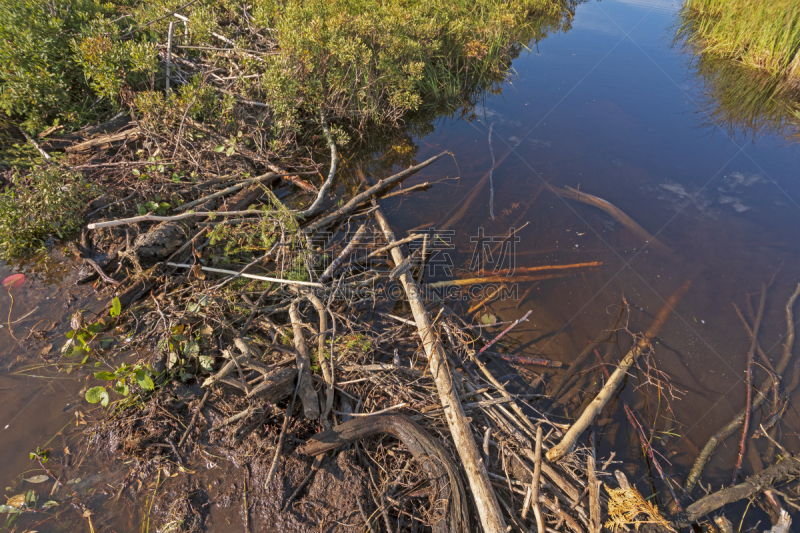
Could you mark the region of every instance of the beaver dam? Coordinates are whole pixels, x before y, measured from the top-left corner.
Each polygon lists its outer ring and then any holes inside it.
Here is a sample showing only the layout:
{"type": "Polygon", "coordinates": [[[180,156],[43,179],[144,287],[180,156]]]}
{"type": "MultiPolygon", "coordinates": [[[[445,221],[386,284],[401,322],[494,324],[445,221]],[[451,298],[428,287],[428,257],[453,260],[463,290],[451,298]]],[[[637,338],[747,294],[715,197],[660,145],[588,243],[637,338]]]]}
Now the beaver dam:
{"type": "MultiPolygon", "coordinates": [[[[603,318],[609,324],[565,361],[552,360],[514,339],[515,327],[537,318],[529,310],[516,320],[501,323],[489,312],[468,317],[503,289],[502,282],[575,278],[602,266],[602,261],[520,267],[428,283],[425,278],[447,232],[423,229],[396,236],[381,203],[403,194],[412,203],[419,187],[403,187],[403,181],[420,170],[433,177],[443,153],[377,181],[362,173],[354,194],[330,198],[340,159],[324,115],[320,121],[331,155],[320,165],[273,164],[243,180],[233,172],[188,186],[165,179],[155,191],[180,205],[170,214],[137,214],[130,184],[92,206],[80,239],[68,247],[84,265],[83,282],[93,281],[106,306],[73,314],[63,347],[44,357],[49,364],[71,372],[90,371],[84,399],[103,408],[94,422],[81,418],[69,447],[34,451],[41,473],[25,480],[53,484],[45,505],[25,494],[3,507],[22,529],[47,521],[70,525],[70,529],[106,530],[107,511],[132,500],[142,511],[143,530],[196,531],[229,526],[247,531],[576,531],[675,531],[684,528],[730,531],[730,521],[717,510],[744,499],[760,505],[775,521],[775,531],[787,531],[800,463],[778,442],[774,431],[800,378],[800,361],[794,355],[794,307],[800,284],[786,302],[782,358],[773,364],[760,348],[759,337],[768,289],[753,296],[752,319],[742,317],[752,338],[747,348],[748,407],[722,426],[703,447],[686,479],[678,478],[653,443],[653,429],[642,424],[641,413],[618,396],[622,386],[633,387],[668,406],[680,392],[657,366],[659,333],[692,287],[692,269],[643,332],[629,330],[630,309],[624,298],[603,318]],[[617,410],[627,418],[647,458],[655,499],[642,494],[627,478],[614,454],[598,456],[596,430],[617,410]],[[696,488],[709,458],[725,440],[740,447],[728,486],[698,497],[696,488]],[[115,466],[114,483],[69,484],[62,471],[79,472],[99,460],[115,466]],[[767,465],[752,477],[741,477],[742,460],[757,438],[768,442],[767,465]],[[446,297],[482,283],[492,288],[468,309],[446,297]],[[247,264],[236,260],[244,249],[259,250],[247,264]],[[224,506],[230,513],[209,521],[210,508],[224,506]],[[510,364],[518,378],[498,374],[510,364]]],[[[602,209],[670,263],[683,260],[611,203],[578,190],[543,186],[538,191],[602,209]]],[[[115,142],[139,133],[128,125],[83,143],[115,142]]],[[[496,254],[514,240],[516,229],[493,244],[496,254]]],[[[3,282],[12,291],[20,274],[3,282]]],[[[160,138],[160,150],[171,150],[169,140],[160,138]]]]}
{"type": "Polygon", "coordinates": [[[800,263],[794,157],[696,135],[686,116],[689,91],[677,85],[679,56],[657,53],[653,20],[666,27],[673,14],[656,2],[645,11],[635,2],[584,3],[530,0],[464,3],[339,0],[109,4],[32,0],[0,6],[1,56],[2,105],[0,155],[16,167],[0,174],[0,249],[3,363],[5,504],[0,507],[8,531],[183,531],[468,532],[789,531],[800,500],[796,396],[800,378],[796,333],[800,263]],[[464,118],[441,128],[435,121],[456,111],[464,118]],[[519,55],[540,40],[543,53],[519,55]],[[519,77],[505,83],[513,60],[519,77]]]}

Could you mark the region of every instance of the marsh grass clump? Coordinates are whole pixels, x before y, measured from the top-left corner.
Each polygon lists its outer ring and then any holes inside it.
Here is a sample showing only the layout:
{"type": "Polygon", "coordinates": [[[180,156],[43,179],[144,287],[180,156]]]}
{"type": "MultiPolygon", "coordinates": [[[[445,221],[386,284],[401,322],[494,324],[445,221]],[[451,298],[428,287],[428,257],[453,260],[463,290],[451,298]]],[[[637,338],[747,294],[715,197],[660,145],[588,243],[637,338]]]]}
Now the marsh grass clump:
{"type": "Polygon", "coordinates": [[[36,167],[27,173],[15,172],[8,187],[0,193],[0,258],[6,260],[15,258],[34,250],[43,248],[49,236],[63,237],[79,228],[83,220],[83,214],[88,203],[96,197],[100,191],[98,186],[88,183],[78,174],[62,170],[55,167],[36,167]]]}
{"type": "Polygon", "coordinates": [[[792,0],[780,0],[769,2],[761,0],[687,0],[678,18],[676,41],[695,54],[694,65],[704,83],[707,100],[705,106],[710,122],[733,133],[739,131],[751,136],[763,133],[775,133],[795,140],[800,139],[800,4],[792,0]]]}
{"type": "Polygon", "coordinates": [[[800,4],[794,0],[687,0],[681,12],[677,38],[683,40],[701,54],[720,59],[731,59],[750,67],[760,69],[772,75],[794,79],[800,84],[800,4]]]}

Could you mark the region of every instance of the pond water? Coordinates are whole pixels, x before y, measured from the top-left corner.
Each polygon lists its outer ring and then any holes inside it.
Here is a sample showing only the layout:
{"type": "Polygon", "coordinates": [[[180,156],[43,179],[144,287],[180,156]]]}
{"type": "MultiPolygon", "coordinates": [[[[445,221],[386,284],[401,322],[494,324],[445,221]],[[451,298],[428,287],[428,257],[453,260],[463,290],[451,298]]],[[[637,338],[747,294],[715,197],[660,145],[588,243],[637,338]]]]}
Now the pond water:
{"type": "MultiPolygon", "coordinates": [[[[778,136],[751,137],[709,125],[707,97],[689,56],[671,45],[679,3],[647,0],[608,0],[580,4],[568,32],[551,35],[513,62],[514,74],[498,95],[487,96],[475,110],[473,120],[443,120],[433,133],[417,141],[419,162],[445,149],[453,152],[405,183],[438,182],[426,192],[384,202],[391,222],[397,229],[435,228],[452,247],[438,249],[439,270],[430,273],[428,281],[471,275],[476,244],[491,243],[492,259],[522,276],[523,269],[558,264],[603,262],[566,278],[508,282],[510,295],[479,308],[477,313],[512,321],[532,309],[531,320],[516,327],[507,339],[516,341],[510,352],[568,362],[615,320],[624,297],[630,311],[622,325],[635,334],[646,330],[671,294],[688,280],[692,283],[654,342],[651,377],[669,381],[681,393],[657,395],[654,386],[637,389],[637,380],[630,379],[617,401],[628,403],[669,462],[668,473],[682,485],[700,447],[745,404],[745,365],[751,338],[734,310],[737,305],[751,325],[763,282],[769,285],[759,342],[774,365],[782,354],[786,323],[785,303],[800,279],[800,183],[796,175],[799,148],[778,136]],[[603,210],[548,191],[546,186],[575,188],[608,201],[638,223],[672,253],[647,243],[603,210]],[[512,228],[518,228],[518,242],[501,244],[512,228]]],[[[95,305],[91,290],[74,288],[75,265],[32,262],[0,268],[2,279],[15,270],[27,273],[24,286],[0,294],[3,322],[12,322],[39,306],[33,314],[14,325],[0,328],[0,388],[5,408],[0,416],[0,477],[9,485],[29,468],[28,454],[76,419],[75,410],[89,410],[78,394],[87,371],[78,377],[35,367],[43,344],[53,343],[52,355],[58,351],[72,310],[95,305]],[[44,319],[56,324],[46,342],[24,341],[31,328],[44,329],[44,319]]],[[[641,449],[621,408],[596,426],[602,457],[614,451],[623,462],[635,462],[639,476],[644,472],[641,449]]],[[[733,436],[718,450],[706,471],[703,484],[729,482],[739,444],[733,436]]],[[[800,413],[791,401],[778,431],[784,447],[800,451],[800,413]]],[[[630,336],[620,335],[620,342],[598,346],[599,356],[616,362],[630,346],[630,336]]],[[[743,471],[749,475],[759,461],[751,451],[743,471]]],[[[462,316],[476,302],[454,302],[462,316]]],[[[50,446],[70,445],[58,436],[50,446]]],[[[766,444],[760,438],[755,449],[763,453],[766,444]]],[[[755,384],[767,376],[757,368],[755,384]]]]}
{"type": "MultiPolygon", "coordinates": [[[[510,321],[533,309],[531,321],[513,330],[520,346],[512,352],[569,361],[616,319],[623,296],[630,306],[629,331],[645,332],[670,295],[688,279],[692,284],[657,338],[652,362],[683,394],[667,403],[650,388],[637,389],[632,379],[618,399],[631,405],[645,428],[653,428],[657,449],[671,460],[670,474],[682,485],[699,449],[745,405],[745,367],[751,340],[733,305],[738,306],[751,325],[763,282],[769,285],[759,342],[774,365],[781,356],[786,328],[785,303],[800,279],[800,183],[797,179],[798,146],[778,136],[752,136],[730,124],[719,128],[709,125],[707,94],[688,56],[671,44],[680,3],[643,0],[610,0],[579,5],[570,31],[550,36],[514,62],[515,75],[499,95],[488,97],[476,110],[476,120],[448,122],[420,142],[419,161],[445,149],[455,154],[417,176],[407,185],[461,175],[458,181],[442,181],[427,192],[396,203],[390,220],[400,228],[447,227],[456,249],[449,251],[457,276],[467,278],[479,236],[502,238],[518,227],[513,265],[519,275],[523,267],[603,261],[602,267],[576,276],[516,284],[521,302],[511,295],[482,309],[510,321]],[[541,189],[546,185],[575,188],[613,203],[675,253],[660,253],[600,209],[541,189]],[[492,166],[492,149],[496,163],[492,172],[494,202],[487,176],[492,166]]],[[[641,462],[641,449],[621,408],[598,428],[601,448],[641,462]]],[[[730,482],[740,437],[734,436],[721,445],[706,471],[704,481],[730,482]]],[[[797,450],[800,415],[792,402],[779,429],[786,447],[797,450]]],[[[610,347],[617,361],[631,344],[610,347]]],[[[745,473],[752,473],[752,452],[745,461],[745,473]]],[[[760,384],[767,374],[758,368],[754,382],[760,384]]],[[[784,376],[790,379],[793,361],[784,376]]],[[[764,451],[763,437],[756,448],[764,451]]]]}

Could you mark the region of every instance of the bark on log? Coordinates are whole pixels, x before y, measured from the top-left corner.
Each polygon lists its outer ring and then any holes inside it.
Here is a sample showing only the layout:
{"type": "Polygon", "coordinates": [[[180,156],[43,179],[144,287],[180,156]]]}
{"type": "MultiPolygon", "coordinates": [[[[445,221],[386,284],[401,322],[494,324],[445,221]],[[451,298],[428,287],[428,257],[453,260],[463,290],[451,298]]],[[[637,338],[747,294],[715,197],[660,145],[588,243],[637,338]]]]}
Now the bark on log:
{"type": "Polygon", "coordinates": [[[762,492],[770,487],[796,477],[800,476],[800,458],[791,457],[772,466],[757,474],[750,476],[743,482],[737,485],[711,494],[702,498],[688,507],[686,511],[678,516],[674,523],[680,527],[687,527],[700,518],[730,503],[749,498],[762,492]]]}
{"type": "MultiPolygon", "coordinates": [[[[435,381],[440,400],[445,410],[445,415],[455,446],[458,451],[475,500],[475,504],[485,533],[506,533],[506,526],[494,492],[491,486],[486,468],[480,456],[461,404],[454,388],[447,362],[447,356],[441,343],[431,330],[432,326],[420,295],[418,286],[409,272],[405,272],[400,277],[400,281],[405,291],[424,347],[429,360],[431,374],[435,381]]],[[[381,211],[377,209],[375,216],[389,244],[393,243],[395,239],[394,235],[381,211]]],[[[404,258],[400,248],[392,248],[391,253],[395,264],[401,264],[404,258]]]]}
{"type": "Polygon", "coordinates": [[[141,130],[137,127],[129,130],[103,135],[75,145],[66,148],[66,152],[70,153],[83,152],[106,146],[116,142],[132,139],[136,139],[142,135],[141,130]]]}

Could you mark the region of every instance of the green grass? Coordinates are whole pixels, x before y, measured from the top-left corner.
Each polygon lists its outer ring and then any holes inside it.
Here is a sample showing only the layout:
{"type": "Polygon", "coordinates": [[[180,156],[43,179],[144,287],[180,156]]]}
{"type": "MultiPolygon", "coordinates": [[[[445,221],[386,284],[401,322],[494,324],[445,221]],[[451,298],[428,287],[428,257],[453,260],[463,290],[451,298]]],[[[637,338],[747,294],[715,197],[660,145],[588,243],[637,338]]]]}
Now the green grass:
{"type": "Polygon", "coordinates": [[[698,52],[708,57],[734,60],[744,65],[762,70],[772,75],[800,80],[800,4],[795,0],[686,0],[681,12],[678,36],[698,52]]]}
{"type": "Polygon", "coordinates": [[[710,122],[731,132],[742,132],[750,136],[761,134],[777,134],[794,141],[800,141],[800,3],[795,0],[686,0],[677,22],[676,41],[695,55],[694,64],[706,90],[706,110],[710,122]]]}

